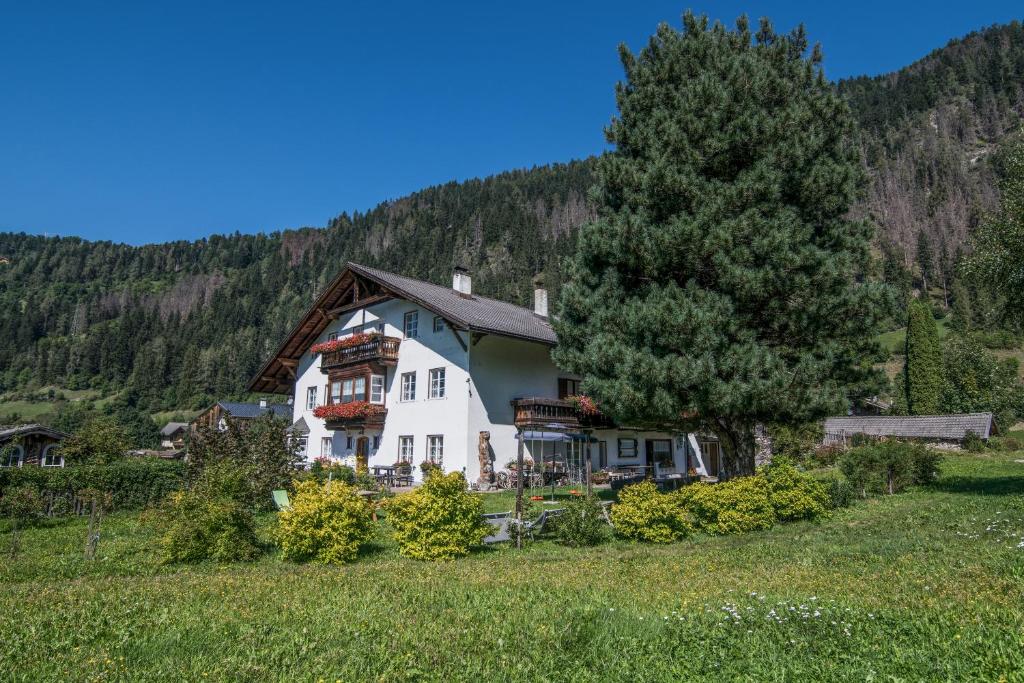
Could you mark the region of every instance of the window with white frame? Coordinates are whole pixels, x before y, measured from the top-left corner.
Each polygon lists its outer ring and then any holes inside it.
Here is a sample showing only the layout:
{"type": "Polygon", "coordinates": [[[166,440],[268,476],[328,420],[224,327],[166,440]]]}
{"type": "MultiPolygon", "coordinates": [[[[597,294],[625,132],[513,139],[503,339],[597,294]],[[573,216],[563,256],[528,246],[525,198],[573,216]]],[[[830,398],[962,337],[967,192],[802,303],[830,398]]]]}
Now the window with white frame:
{"type": "Polygon", "coordinates": [[[5,467],[20,467],[22,463],[24,455],[23,447],[19,444],[8,444],[0,448],[0,466],[5,467]]]}
{"type": "Polygon", "coordinates": [[[637,447],[637,439],[629,438],[620,438],[618,441],[618,458],[635,458],[638,456],[637,447]]]}
{"type": "Polygon", "coordinates": [[[416,338],[418,335],[418,311],[409,311],[404,314],[404,320],[403,331],[406,338],[416,338]]]}
{"type": "Polygon", "coordinates": [[[338,339],[338,333],[336,332],[330,332],[328,336],[328,341],[334,341],[338,339]]]}
{"type": "Polygon", "coordinates": [[[431,435],[427,437],[427,460],[432,463],[442,467],[443,461],[444,439],[442,435],[431,435]]]}
{"type": "Polygon", "coordinates": [[[445,368],[437,368],[429,370],[429,398],[436,399],[445,397],[445,368]]]}
{"type": "Polygon", "coordinates": [[[370,382],[370,403],[381,404],[384,402],[384,385],[385,377],[382,375],[371,375],[370,382]]]}
{"type": "Polygon", "coordinates": [[[307,410],[312,410],[317,407],[318,387],[313,386],[307,388],[307,392],[306,407],[307,410]]]}
{"type": "Polygon", "coordinates": [[[412,463],[414,455],[414,437],[410,435],[399,436],[399,459],[401,462],[412,463]]]}
{"type": "Polygon", "coordinates": [[[40,464],[44,467],[64,467],[64,458],[58,453],[57,444],[49,444],[43,450],[40,464]]]}
{"type": "Polygon", "coordinates": [[[329,402],[332,404],[336,404],[341,402],[342,390],[342,382],[339,380],[331,382],[330,387],[329,402]]]}
{"type": "Polygon", "coordinates": [[[413,401],[416,397],[416,372],[410,372],[401,374],[401,401],[413,401]]]}
{"type": "Polygon", "coordinates": [[[321,457],[333,457],[333,441],[331,437],[321,437],[321,457]]]}
{"type": "Polygon", "coordinates": [[[444,328],[444,319],[440,316],[434,316],[433,321],[433,332],[435,333],[442,332],[444,328]]]}
{"type": "Polygon", "coordinates": [[[366,401],[367,396],[366,391],[366,377],[361,376],[354,379],[354,401],[366,401]]]}
{"type": "Polygon", "coordinates": [[[305,457],[307,455],[308,445],[308,436],[303,435],[295,438],[296,451],[297,455],[305,457]]]}

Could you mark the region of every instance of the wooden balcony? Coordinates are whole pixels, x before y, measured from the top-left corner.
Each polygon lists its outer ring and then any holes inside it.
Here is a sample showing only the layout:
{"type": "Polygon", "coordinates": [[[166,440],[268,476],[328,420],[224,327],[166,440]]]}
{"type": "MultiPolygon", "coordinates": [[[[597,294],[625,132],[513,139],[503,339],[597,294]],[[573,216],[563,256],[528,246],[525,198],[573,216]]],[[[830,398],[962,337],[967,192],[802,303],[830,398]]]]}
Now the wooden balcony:
{"type": "Polygon", "coordinates": [[[349,347],[331,351],[326,351],[321,354],[321,371],[325,374],[333,370],[361,363],[376,363],[382,365],[395,365],[398,359],[399,347],[401,342],[399,338],[376,335],[371,335],[366,341],[349,347]]]}
{"type": "Polygon", "coordinates": [[[329,418],[325,419],[325,425],[326,429],[333,431],[355,430],[373,428],[378,429],[383,428],[386,416],[386,410],[381,411],[370,415],[348,418],[329,418]]]}
{"type": "Polygon", "coordinates": [[[546,398],[521,398],[512,401],[514,413],[514,424],[520,428],[543,428],[547,427],[571,429],[578,429],[580,425],[578,412],[575,405],[570,401],[546,398]]]}

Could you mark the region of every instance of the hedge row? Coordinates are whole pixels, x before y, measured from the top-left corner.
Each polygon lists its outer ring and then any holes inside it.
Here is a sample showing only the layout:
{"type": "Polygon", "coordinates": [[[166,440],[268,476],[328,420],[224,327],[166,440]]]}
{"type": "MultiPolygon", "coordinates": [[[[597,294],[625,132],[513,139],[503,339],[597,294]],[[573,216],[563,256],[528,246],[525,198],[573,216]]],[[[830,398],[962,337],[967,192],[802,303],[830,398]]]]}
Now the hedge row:
{"type": "Polygon", "coordinates": [[[92,488],[112,492],[114,509],[138,509],[161,500],[168,494],[183,487],[185,466],[183,462],[153,458],[126,460],[105,465],[76,465],[63,468],[46,468],[34,466],[0,469],[0,496],[8,489],[24,485],[34,486],[44,497],[50,494],[71,499],[77,491],[87,488],[92,488]]]}

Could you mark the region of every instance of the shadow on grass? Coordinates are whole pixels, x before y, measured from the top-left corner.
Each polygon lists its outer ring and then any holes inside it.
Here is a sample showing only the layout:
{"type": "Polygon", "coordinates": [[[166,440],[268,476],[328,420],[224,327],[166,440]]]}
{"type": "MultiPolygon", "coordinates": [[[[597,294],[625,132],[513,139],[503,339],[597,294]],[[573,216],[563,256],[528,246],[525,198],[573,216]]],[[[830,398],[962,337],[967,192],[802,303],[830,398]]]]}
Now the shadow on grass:
{"type": "Polygon", "coordinates": [[[953,476],[941,480],[930,487],[934,490],[952,493],[960,493],[990,495],[1011,495],[1024,493],[1024,476],[982,477],[953,476]]]}

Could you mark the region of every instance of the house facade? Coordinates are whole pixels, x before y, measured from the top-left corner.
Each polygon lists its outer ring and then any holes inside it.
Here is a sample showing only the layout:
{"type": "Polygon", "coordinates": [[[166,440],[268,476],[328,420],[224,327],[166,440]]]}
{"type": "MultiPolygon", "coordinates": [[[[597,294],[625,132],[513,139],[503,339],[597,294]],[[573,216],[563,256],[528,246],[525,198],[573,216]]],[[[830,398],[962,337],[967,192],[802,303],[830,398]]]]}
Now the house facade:
{"type": "Polygon", "coordinates": [[[202,412],[188,424],[192,432],[202,427],[221,430],[225,430],[228,424],[232,423],[244,428],[245,424],[251,420],[269,414],[282,419],[291,419],[292,409],[290,405],[271,403],[264,400],[258,403],[254,403],[219,401],[202,412]]]}
{"type": "Polygon", "coordinates": [[[64,433],[39,424],[24,424],[26,425],[0,426],[0,467],[21,467],[25,466],[64,467],[64,459],[59,450],[59,444],[69,436],[64,433]]]}
{"type": "Polygon", "coordinates": [[[654,473],[715,474],[701,456],[701,442],[691,434],[617,428],[599,416],[583,414],[572,397],[579,394],[580,378],[561,371],[550,358],[557,340],[547,315],[547,292],[537,284],[534,310],[475,295],[468,273],[457,269],[450,288],[350,263],[320,296],[279,349],[249,385],[252,391],[288,394],[293,398],[294,433],[301,434],[307,462],[322,457],[362,467],[409,462],[417,478],[424,460],[483,483],[516,459],[520,439],[527,457],[581,469],[588,448],[593,469],[624,467],[647,468],[654,473]]]}

